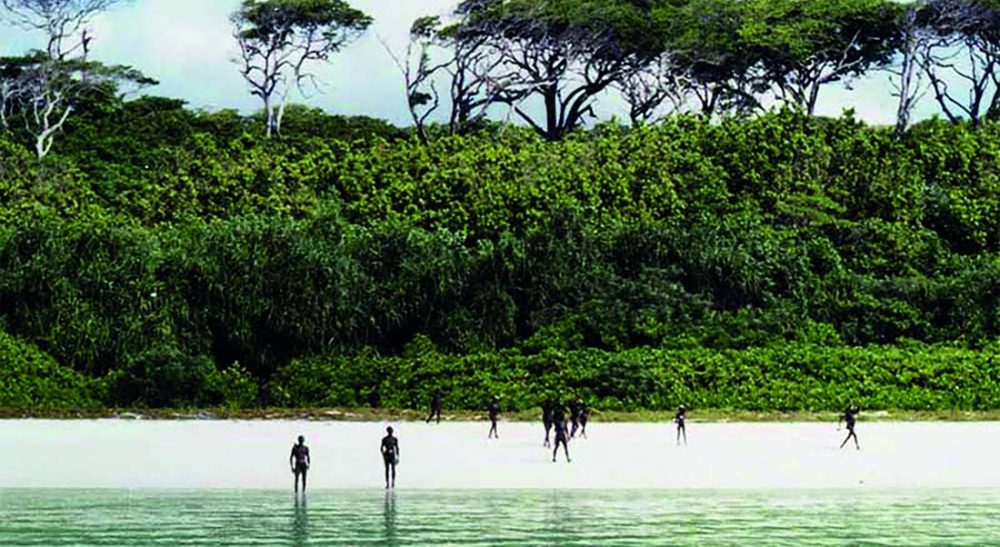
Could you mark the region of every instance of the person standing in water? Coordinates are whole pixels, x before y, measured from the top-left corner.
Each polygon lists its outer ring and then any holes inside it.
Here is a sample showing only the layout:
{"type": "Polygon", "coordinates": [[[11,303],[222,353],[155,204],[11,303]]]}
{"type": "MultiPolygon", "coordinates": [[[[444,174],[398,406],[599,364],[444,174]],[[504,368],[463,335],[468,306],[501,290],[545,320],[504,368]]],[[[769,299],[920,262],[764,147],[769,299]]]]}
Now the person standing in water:
{"type": "Polygon", "coordinates": [[[553,412],[553,418],[555,433],[555,439],[553,449],[553,457],[552,461],[555,462],[560,444],[563,446],[567,462],[571,462],[568,450],[568,441],[570,436],[566,419],[565,409],[561,402],[557,402],[554,407],[553,412]]]}
{"type": "Polygon", "coordinates": [[[860,411],[859,407],[851,404],[840,417],[838,424],[838,431],[840,428],[840,424],[845,423],[849,433],[840,446],[841,450],[846,445],[851,438],[853,438],[857,449],[860,450],[858,438],[855,432],[856,418],[860,411]]]}
{"type": "Polygon", "coordinates": [[[440,388],[439,388],[434,391],[430,406],[430,412],[425,422],[429,424],[432,419],[436,419],[436,423],[440,423],[442,403],[442,396],[440,388]]]}
{"type": "Polygon", "coordinates": [[[393,429],[390,425],[386,430],[388,434],[382,439],[380,449],[383,458],[385,469],[385,489],[394,488],[396,475],[396,467],[399,461],[399,446],[397,438],[393,436],[393,429]]]}
{"type": "Polygon", "coordinates": [[[304,495],[306,487],[307,472],[311,462],[309,453],[309,449],[304,443],[304,436],[299,435],[297,440],[297,444],[294,444],[291,450],[289,461],[295,480],[295,493],[297,494],[299,490],[299,480],[301,476],[302,490],[304,495]]]}
{"type": "Polygon", "coordinates": [[[498,397],[494,396],[488,408],[488,415],[491,422],[491,427],[488,436],[488,438],[494,437],[498,439],[499,438],[497,430],[497,421],[500,409],[498,397]]]}
{"type": "Polygon", "coordinates": [[[545,438],[543,443],[543,447],[551,447],[550,438],[550,432],[553,426],[553,405],[551,401],[546,400],[542,402],[542,419],[545,432],[545,438]]]}
{"type": "Polygon", "coordinates": [[[685,446],[687,445],[686,432],[686,409],[684,405],[680,405],[674,417],[674,422],[676,423],[677,431],[677,438],[676,440],[678,447],[681,443],[682,437],[685,446]]]}

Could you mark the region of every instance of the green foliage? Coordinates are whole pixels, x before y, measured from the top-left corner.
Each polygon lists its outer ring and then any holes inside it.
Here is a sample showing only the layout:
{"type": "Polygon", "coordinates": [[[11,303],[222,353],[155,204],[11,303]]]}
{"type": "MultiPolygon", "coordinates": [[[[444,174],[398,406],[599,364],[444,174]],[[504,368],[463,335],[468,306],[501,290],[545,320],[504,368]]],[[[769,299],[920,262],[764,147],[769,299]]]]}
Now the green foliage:
{"type": "MultiPolygon", "coordinates": [[[[30,51],[19,57],[0,57],[0,101],[2,129],[11,128],[32,141],[38,160],[44,159],[52,147],[56,133],[75,110],[91,108],[104,97],[115,97],[121,88],[138,88],[158,83],[132,67],[120,65],[106,65],[98,61],[88,60],[86,54],[72,59],[51,49],[61,43],[65,30],[49,20],[46,26],[58,34],[50,36],[49,51],[30,51]]],[[[34,15],[48,12],[49,8],[25,8],[34,15]]]]}
{"type": "Polygon", "coordinates": [[[312,32],[333,35],[342,31],[341,27],[348,30],[363,30],[371,24],[371,18],[358,10],[353,9],[343,0],[244,0],[238,13],[240,20],[247,26],[241,30],[241,37],[264,44],[263,49],[270,43],[292,42],[295,34],[299,32],[312,32]]]}
{"type": "Polygon", "coordinates": [[[685,349],[681,350],[638,349],[616,352],[593,350],[564,351],[550,350],[530,356],[509,352],[452,356],[426,353],[419,358],[366,356],[296,360],[280,371],[274,381],[287,396],[281,403],[294,407],[315,406],[422,408],[437,388],[443,389],[445,407],[459,409],[482,409],[494,394],[500,397],[505,409],[530,410],[546,397],[581,398],[593,407],[612,410],[669,409],[681,403],[698,408],[741,410],[815,411],[837,409],[852,403],[867,409],[929,410],[933,409],[984,410],[1000,406],[1000,354],[995,346],[979,351],[950,346],[909,343],[894,347],[825,347],[805,343],[740,350],[685,349]]]}
{"type": "MultiPolygon", "coordinates": [[[[634,408],[674,404],[676,397],[709,406],[817,408],[837,403],[836,389],[866,397],[866,403],[920,408],[936,399],[875,378],[871,386],[890,385],[891,398],[782,370],[787,350],[810,367],[849,367],[858,378],[897,366],[920,367],[920,360],[966,362],[954,374],[993,381],[987,368],[1000,331],[1000,199],[997,127],[990,122],[977,129],[936,122],[922,123],[897,140],[890,129],[868,127],[851,118],[819,119],[792,112],[712,124],[698,117],[675,116],[654,127],[627,129],[606,125],[552,144],[523,129],[439,138],[425,146],[413,139],[373,137],[348,141],[310,137],[266,139],[255,124],[233,113],[195,114],[172,102],[150,100],[77,117],[58,154],[41,166],[8,135],[0,148],[12,160],[0,166],[0,319],[7,331],[89,378],[107,378],[106,403],[126,405],[343,405],[420,406],[437,385],[449,390],[452,406],[477,408],[497,392],[521,409],[551,389],[576,390],[609,407],[634,408]],[[702,386],[676,388],[664,378],[684,377],[693,362],[719,363],[702,386]],[[823,393],[807,399],[796,386],[818,383],[823,393]],[[164,135],[138,135],[144,122],[164,135]],[[86,152],[91,139],[103,160],[86,152]]],[[[990,396],[963,379],[960,395],[932,395],[941,403],[981,409],[990,396]]]]}
{"type": "Polygon", "coordinates": [[[862,75],[872,68],[886,66],[897,52],[899,31],[896,24],[904,7],[901,3],[883,0],[762,0],[753,3],[752,16],[740,30],[739,35],[755,53],[773,81],[802,106],[815,107],[815,96],[809,97],[807,93],[810,87],[862,75]]]}
{"type": "Polygon", "coordinates": [[[158,242],[153,235],[114,217],[62,219],[43,211],[20,219],[0,234],[0,306],[9,330],[29,338],[64,364],[86,373],[100,375],[122,366],[133,357],[162,342],[173,340],[173,329],[169,315],[169,297],[157,276],[158,242]]]}
{"type": "MultiPolygon", "coordinates": [[[[468,78],[502,83],[500,92],[491,91],[473,100],[483,106],[502,105],[510,108],[541,136],[549,140],[560,140],[583,125],[586,116],[593,115],[594,99],[613,84],[621,82],[633,64],[648,61],[664,51],[664,36],[651,11],[653,2],[622,0],[500,0],[488,2],[470,1],[460,3],[454,14],[455,23],[444,29],[441,35],[458,64],[472,63],[489,74],[473,74],[464,69],[452,71],[452,91],[463,89],[477,96],[481,87],[496,87],[495,83],[469,85],[468,78]],[[546,110],[544,116],[533,117],[520,105],[532,97],[546,110]]],[[[426,105],[430,98],[428,92],[409,89],[412,106],[426,105]]],[[[417,35],[428,36],[429,19],[418,19],[413,29],[417,35]]],[[[420,63],[425,70],[428,63],[425,56],[420,63]]],[[[464,102],[472,97],[451,97],[464,102]]],[[[430,75],[421,68],[424,77],[430,75]]]]}
{"type": "Polygon", "coordinates": [[[211,402],[209,395],[209,380],[215,370],[211,361],[205,357],[193,357],[171,348],[150,350],[135,357],[124,368],[113,373],[111,379],[111,402],[117,405],[156,408],[191,406],[204,405],[211,402]]]}
{"type": "Polygon", "coordinates": [[[683,0],[666,3],[656,9],[657,17],[665,21],[660,32],[675,63],[672,69],[694,81],[702,112],[709,115],[723,111],[747,112],[763,108],[762,98],[773,92],[786,105],[813,113],[821,86],[860,76],[889,64],[899,49],[899,19],[904,5],[890,0],[749,0],[736,2],[725,0],[683,0]]]}
{"type": "Polygon", "coordinates": [[[249,373],[236,361],[229,367],[223,370],[216,370],[210,373],[206,379],[206,388],[210,393],[217,394],[223,405],[231,409],[244,409],[253,407],[257,403],[258,387],[249,373]]]}
{"type": "Polygon", "coordinates": [[[79,409],[97,407],[97,396],[100,391],[99,383],[58,364],[53,358],[32,345],[12,337],[0,330],[0,408],[65,409],[79,409]]]}

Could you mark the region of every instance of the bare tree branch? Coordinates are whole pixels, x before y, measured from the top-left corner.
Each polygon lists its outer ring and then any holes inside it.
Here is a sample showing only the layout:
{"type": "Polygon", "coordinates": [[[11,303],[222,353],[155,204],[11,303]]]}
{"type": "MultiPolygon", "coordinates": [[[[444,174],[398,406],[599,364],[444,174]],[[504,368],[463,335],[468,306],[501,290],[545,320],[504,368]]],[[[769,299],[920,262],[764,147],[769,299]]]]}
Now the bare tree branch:
{"type": "Polygon", "coordinates": [[[10,15],[10,20],[16,25],[27,30],[44,32],[47,38],[46,52],[50,58],[62,61],[81,53],[87,46],[89,41],[84,33],[94,17],[124,0],[0,0],[0,4],[10,15]]]}
{"type": "Polygon", "coordinates": [[[898,139],[910,125],[915,106],[928,92],[929,86],[923,79],[924,72],[920,64],[920,53],[932,37],[927,29],[920,24],[918,8],[910,7],[904,13],[900,21],[901,44],[899,54],[895,63],[886,69],[890,74],[890,84],[893,88],[892,95],[898,98],[895,133],[898,139]]]}
{"type": "Polygon", "coordinates": [[[978,126],[983,119],[1000,115],[1000,86],[1000,11],[987,4],[973,0],[929,0],[920,4],[918,15],[928,34],[916,51],[916,62],[928,79],[936,101],[947,118],[956,124],[965,118],[974,126],[978,126]]]}

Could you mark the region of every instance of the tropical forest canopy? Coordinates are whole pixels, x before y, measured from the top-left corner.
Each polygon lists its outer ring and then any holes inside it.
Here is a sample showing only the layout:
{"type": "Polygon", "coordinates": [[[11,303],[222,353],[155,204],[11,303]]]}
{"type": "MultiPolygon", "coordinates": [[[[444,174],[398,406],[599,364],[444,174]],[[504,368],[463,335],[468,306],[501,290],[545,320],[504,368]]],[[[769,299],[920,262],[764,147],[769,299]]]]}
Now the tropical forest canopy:
{"type": "Polygon", "coordinates": [[[544,396],[579,396],[603,408],[666,408],[677,404],[734,409],[830,409],[853,401],[868,408],[981,409],[1000,407],[1000,147],[993,45],[1000,23],[992,3],[955,0],[906,4],[868,0],[794,1],[467,0],[447,20],[424,18],[415,22],[411,49],[397,59],[414,124],[403,129],[372,118],[339,116],[286,102],[288,86],[311,85],[310,67],[325,61],[366,30],[372,19],[339,0],[246,0],[231,21],[243,56],[235,62],[263,109],[257,114],[196,111],[178,100],[125,93],[153,82],[145,67],[107,66],[90,57],[86,18],[114,2],[56,1],[65,11],[30,11],[30,0],[2,0],[8,14],[80,22],[80,32],[51,37],[49,49],[0,60],[3,124],[0,148],[0,407],[173,406],[417,406],[440,386],[447,405],[476,409],[497,393],[509,408],[529,408],[544,396]],[[874,70],[892,71],[901,113],[912,98],[928,93],[941,102],[941,119],[872,128],[846,115],[832,120],[811,115],[819,90],[874,70]],[[632,120],[591,122],[594,100],[613,89],[631,97],[632,120]],[[968,53],[979,77],[959,93],[960,68],[946,59],[956,51],[968,53]]]}

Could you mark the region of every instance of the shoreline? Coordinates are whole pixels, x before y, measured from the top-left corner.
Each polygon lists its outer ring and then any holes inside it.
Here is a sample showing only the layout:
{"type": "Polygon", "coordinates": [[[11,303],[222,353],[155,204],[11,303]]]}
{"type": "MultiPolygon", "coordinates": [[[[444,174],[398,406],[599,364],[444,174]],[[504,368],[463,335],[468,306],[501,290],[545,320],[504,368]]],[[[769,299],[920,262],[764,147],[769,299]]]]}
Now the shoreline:
{"type": "MultiPolygon", "coordinates": [[[[41,419],[68,421],[106,419],[170,421],[288,421],[369,422],[378,421],[411,422],[424,421],[426,411],[370,408],[247,409],[237,410],[222,408],[188,409],[0,409],[0,420],[41,419]]],[[[688,421],[707,423],[755,423],[836,422],[841,414],[833,411],[746,411],[711,409],[689,409],[688,421]]],[[[917,411],[907,410],[871,410],[860,413],[859,421],[881,422],[1000,422],[1000,410],[978,411],[944,410],[917,411]]],[[[643,423],[672,422],[673,411],[605,411],[591,410],[591,421],[607,423],[643,423]]],[[[469,422],[488,421],[485,411],[443,411],[441,422],[469,422]]],[[[502,412],[500,422],[540,422],[540,411],[502,412]]]]}

